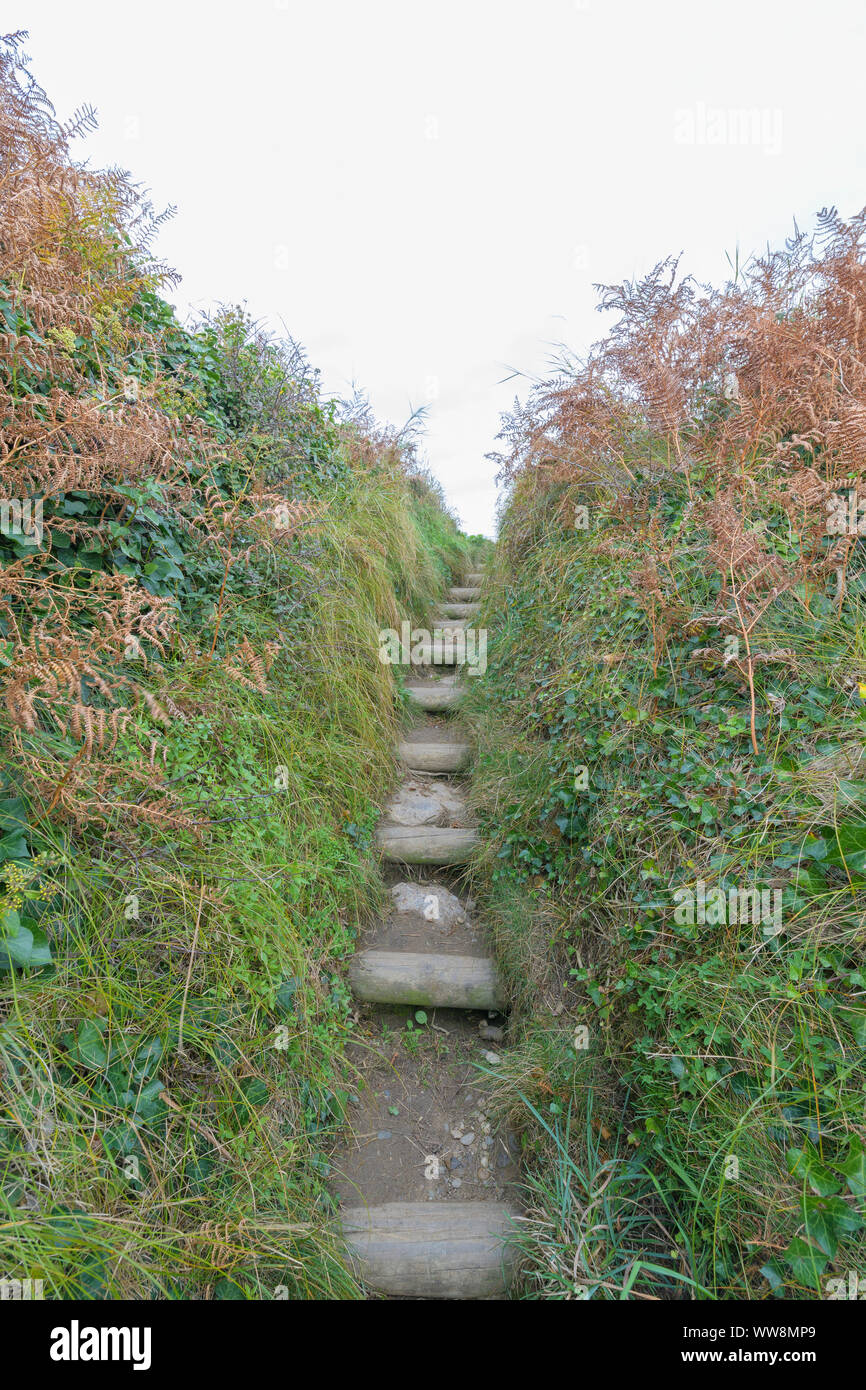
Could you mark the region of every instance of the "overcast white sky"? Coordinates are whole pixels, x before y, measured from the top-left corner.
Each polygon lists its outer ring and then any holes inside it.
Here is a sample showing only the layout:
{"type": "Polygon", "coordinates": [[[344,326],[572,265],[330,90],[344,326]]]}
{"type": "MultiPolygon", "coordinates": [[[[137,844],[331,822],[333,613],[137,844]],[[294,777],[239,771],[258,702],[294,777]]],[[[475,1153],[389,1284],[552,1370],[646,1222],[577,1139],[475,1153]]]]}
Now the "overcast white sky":
{"type": "Polygon", "coordinates": [[[367,390],[377,414],[402,424],[413,407],[430,404],[426,453],[467,529],[492,534],[495,487],[486,454],[494,445],[499,413],[527,383],[503,382],[511,370],[543,374],[557,342],[581,352],[604,331],[592,285],[641,274],[668,253],[684,251],[684,267],[703,279],[724,279],[726,252],[760,250],[831,202],[848,215],[866,203],[866,7],[861,0],[701,0],[243,0],[147,0],[24,0],[3,5],[2,30],[28,28],[33,70],[64,118],[85,101],[97,106],[101,129],[86,142],[93,165],[121,164],[150,189],[156,205],[178,204],[178,215],[162,232],[158,250],[184,277],[175,298],[180,310],[245,299],[254,313],[284,324],[306,347],[328,390],[345,395],[353,382],[367,390]]]}

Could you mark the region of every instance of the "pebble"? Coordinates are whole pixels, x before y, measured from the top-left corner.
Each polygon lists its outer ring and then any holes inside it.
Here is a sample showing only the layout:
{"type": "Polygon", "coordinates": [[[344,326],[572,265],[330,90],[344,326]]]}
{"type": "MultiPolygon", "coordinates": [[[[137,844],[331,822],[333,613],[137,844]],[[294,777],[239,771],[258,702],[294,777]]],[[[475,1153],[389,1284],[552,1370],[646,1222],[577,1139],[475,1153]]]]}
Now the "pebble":
{"type": "Polygon", "coordinates": [[[468,1146],[474,1142],[475,1136],[474,1131],[470,1131],[467,1133],[462,1135],[460,1142],[464,1145],[468,1146]]]}
{"type": "Polygon", "coordinates": [[[499,1055],[492,1051],[485,1051],[484,1056],[486,1061],[491,1064],[498,1064],[501,1060],[499,1055]]]}
{"type": "Polygon", "coordinates": [[[461,1139],[464,1132],[462,1125],[456,1125],[450,1129],[451,1137],[455,1139],[461,1139]]]}
{"type": "Polygon", "coordinates": [[[379,1140],[386,1140],[391,1139],[393,1133],[389,1130],[380,1130],[377,1136],[379,1140]]]}
{"type": "Polygon", "coordinates": [[[459,1188],[462,1184],[462,1179],[458,1177],[451,1179],[451,1186],[454,1188],[459,1188]]]}
{"type": "Polygon", "coordinates": [[[504,1039],[504,1032],[503,1028],[483,1023],[479,1023],[479,1031],[481,1038],[489,1041],[500,1042],[504,1039]]]}

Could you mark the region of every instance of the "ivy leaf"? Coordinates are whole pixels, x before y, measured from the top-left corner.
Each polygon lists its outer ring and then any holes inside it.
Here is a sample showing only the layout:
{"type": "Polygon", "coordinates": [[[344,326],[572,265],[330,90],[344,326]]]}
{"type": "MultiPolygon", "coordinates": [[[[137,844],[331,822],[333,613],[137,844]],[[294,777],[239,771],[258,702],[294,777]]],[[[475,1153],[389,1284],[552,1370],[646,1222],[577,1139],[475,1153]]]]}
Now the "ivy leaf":
{"type": "Polygon", "coordinates": [[[29,854],[26,839],[22,831],[18,830],[5,835],[0,840],[0,862],[28,858],[29,854]]]}
{"type": "Polygon", "coordinates": [[[827,833],[828,847],[827,859],[832,863],[841,866],[851,873],[862,874],[866,869],[866,825],[847,825],[839,825],[836,831],[827,833]]]}
{"type": "Polygon", "coordinates": [[[22,923],[17,911],[7,910],[0,917],[0,969],[9,970],[18,967],[40,967],[52,964],[50,947],[46,936],[33,924],[22,923]]]}
{"type": "Polygon", "coordinates": [[[72,1052],[76,1059],[86,1067],[93,1070],[103,1070],[108,1063],[108,1051],[103,1040],[104,1024],[86,1020],[79,1027],[77,1038],[72,1052]]]}
{"type": "Polygon", "coordinates": [[[866,1010],[857,1011],[848,1019],[852,1034],[858,1047],[862,1048],[866,1048],[866,1010]]]}
{"type": "Polygon", "coordinates": [[[776,1292],[780,1290],[784,1287],[784,1281],[782,1276],[776,1265],[771,1261],[764,1265],[759,1272],[766,1279],[770,1286],[772,1292],[776,1292]]]}
{"type": "Polygon", "coordinates": [[[158,1097],[165,1087],[158,1079],[154,1079],[135,1094],[133,1109],[134,1116],[142,1121],[147,1122],[157,1119],[164,1113],[165,1109],[164,1103],[158,1097]]]}
{"type": "Polygon", "coordinates": [[[786,1160],[789,1172],[805,1181],[818,1196],[828,1196],[839,1191],[841,1185],[835,1175],[821,1160],[813,1144],[807,1139],[802,1149],[789,1149],[786,1155],[786,1160]]]}
{"type": "Polygon", "coordinates": [[[845,1160],[837,1165],[841,1173],[845,1176],[848,1188],[855,1196],[862,1197],[866,1196],[866,1151],[861,1140],[856,1137],[851,1137],[849,1152],[845,1160]]]}
{"type": "Polygon", "coordinates": [[[0,800],[0,831],[5,836],[11,833],[23,833],[27,825],[27,809],[24,802],[21,798],[7,798],[0,800]]]}
{"type": "Polygon", "coordinates": [[[820,1292],[820,1280],[829,1262],[828,1257],[820,1250],[799,1237],[794,1237],[784,1253],[798,1283],[820,1292]]]}
{"type": "Polygon", "coordinates": [[[253,1076],[242,1079],[238,1085],[246,1103],[252,1107],[258,1107],[266,1103],[269,1097],[269,1091],[266,1082],[258,1077],[253,1076]]]}
{"type": "Polygon", "coordinates": [[[840,1197],[818,1198],[803,1193],[801,1204],[807,1234],[831,1259],[835,1257],[839,1242],[844,1236],[853,1234],[863,1226],[863,1218],[840,1197]]]}

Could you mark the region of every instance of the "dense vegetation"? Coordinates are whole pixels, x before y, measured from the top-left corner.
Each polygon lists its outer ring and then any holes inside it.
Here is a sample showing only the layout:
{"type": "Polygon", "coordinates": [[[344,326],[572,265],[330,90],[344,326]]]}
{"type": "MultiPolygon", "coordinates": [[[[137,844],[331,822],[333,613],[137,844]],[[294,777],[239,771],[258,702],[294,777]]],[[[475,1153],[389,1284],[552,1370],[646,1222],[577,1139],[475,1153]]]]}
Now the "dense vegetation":
{"type": "MultiPolygon", "coordinates": [[[[376,654],[378,629],[428,617],[449,578],[478,562],[482,538],[462,538],[407,435],[377,425],[364,403],[327,401],[299,345],[272,338],[238,306],[183,324],[165,298],[174,277],[149,251],[160,220],[123,174],[87,171],[70,152],[90,113],[61,128],[11,37],[0,45],[0,732],[0,1274],[43,1279],[47,1297],[357,1298],[333,1230],[327,1155],[344,1113],[351,1012],[341,965],[383,893],[369,841],[381,797],[391,783],[400,701],[376,654]]],[[[678,278],[674,264],[604,294],[618,322],[585,362],[569,362],[506,420],[499,464],[508,489],[499,544],[487,567],[488,678],[471,684],[483,850],[475,870],[515,1008],[492,1088],[524,1134],[527,1189],[524,1297],[819,1297],[864,1259],[864,891],[866,887],[864,573],[859,506],[866,454],[866,220],[830,214],[715,292],[678,278]]]]}
{"type": "Polygon", "coordinates": [[[514,1041],[499,1070],[499,1097],[527,1122],[532,1221],[527,1234],[529,1297],[828,1297],[832,1279],[863,1268],[866,1155],[864,1148],[866,789],[864,770],[864,569],[857,508],[866,454],[866,218],[848,222],[824,212],[816,230],[749,266],[721,291],[698,287],[666,263],[641,283],[608,288],[601,303],[618,314],[613,331],[583,362],[569,362],[506,420],[499,463],[509,488],[500,541],[485,592],[490,671],[473,696],[480,751],[475,785],[488,847],[482,867],[498,943],[518,1005],[514,1041]],[[756,913],[744,896],[755,889],[767,894],[756,913]]]}
{"type": "Polygon", "coordinates": [[[65,129],[28,73],[16,37],[0,48],[0,443],[6,503],[0,545],[0,718],[4,748],[0,802],[0,1273],[44,1280],[46,1297],[358,1297],[328,1222],[327,1148],[346,1101],[342,1052],[351,1021],[340,965],[382,892],[369,841],[377,801],[391,782],[398,706],[390,672],[376,660],[378,630],[408,615],[422,621],[453,571],[465,568],[467,546],[406,437],[377,426],[362,401],[343,407],[326,400],[298,345],[270,339],[241,308],[226,308],[185,328],[162,296],[172,277],[147,251],[158,220],[122,174],[89,172],[74,162],[69,142],[93,121],[87,110],[65,129]]]}

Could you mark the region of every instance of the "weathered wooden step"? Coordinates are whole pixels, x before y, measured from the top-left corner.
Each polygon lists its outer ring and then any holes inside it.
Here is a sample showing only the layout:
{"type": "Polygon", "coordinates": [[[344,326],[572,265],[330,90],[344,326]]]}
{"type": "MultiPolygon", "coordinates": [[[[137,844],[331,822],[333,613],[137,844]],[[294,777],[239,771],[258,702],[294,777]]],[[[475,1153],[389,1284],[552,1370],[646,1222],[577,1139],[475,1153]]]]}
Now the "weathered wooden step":
{"type": "Polygon", "coordinates": [[[341,1212],[342,1228],[358,1275],[374,1290],[394,1297],[467,1300],[501,1298],[506,1294],[514,1272],[515,1260],[512,1244],[506,1241],[516,1211],[505,1204],[492,1201],[452,1202],[393,1202],[376,1206],[348,1208],[341,1212]]]}
{"type": "Polygon", "coordinates": [[[417,771],[438,772],[456,772],[464,769],[469,761],[470,746],[462,743],[427,743],[406,741],[400,743],[398,748],[399,756],[409,769],[417,771]]]}
{"type": "Polygon", "coordinates": [[[480,600],[480,588],[476,586],[470,587],[452,587],[448,593],[448,601],[460,603],[480,600]]]}
{"type": "Polygon", "coordinates": [[[465,660],[466,650],[465,638],[456,632],[447,631],[440,637],[434,637],[429,641],[425,640],[414,645],[412,651],[412,659],[414,664],[427,666],[436,665],[451,666],[465,660]]]}
{"type": "Polygon", "coordinates": [[[442,827],[404,827],[384,824],[377,827],[374,840],[386,859],[394,862],[414,864],[438,864],[443,865],[463,863],[469,859],[478,841],[477,832],[473,829],[442,827]]]}
{"type": "Polygon", "coordinates": [[[445,602],[439,606],[441,614],[446,618],[471,618],[478,614],[480,607],[480,603],[445,602]]]}
{"type": "Polygon", "coordinates": [[[406,688],[411,704],[426,711],[437,712],[452,710],[458,705],[464,692],[462,686],[442,682],[428,685],[413,685],[407,684],[406,688]]]}
{"type": "Polygon", "coordinates": [[[384,808],[383,825],[409,827],[417,829],[436,827],[466,827],[471,823],[460,786],[449,780],[410,776],[393,791],[384,808]]]}
{"type": "Polygon", "coordinates": [[[505,999],[493,961],[486,957],[369,949],[354,956],[349,964],[349,976],[353,992],[357,998],[372,1003],[413,1005],[455,1009],[502,1010],[505,1006],[505,999]]]}
{"type": "Polygon", "coordinates": [[[455,637],[461,641],[461,635],[472,629],[472,618],[439,618],[436,630],[440,632],[446,640],[450,637],[455,637]]]}

